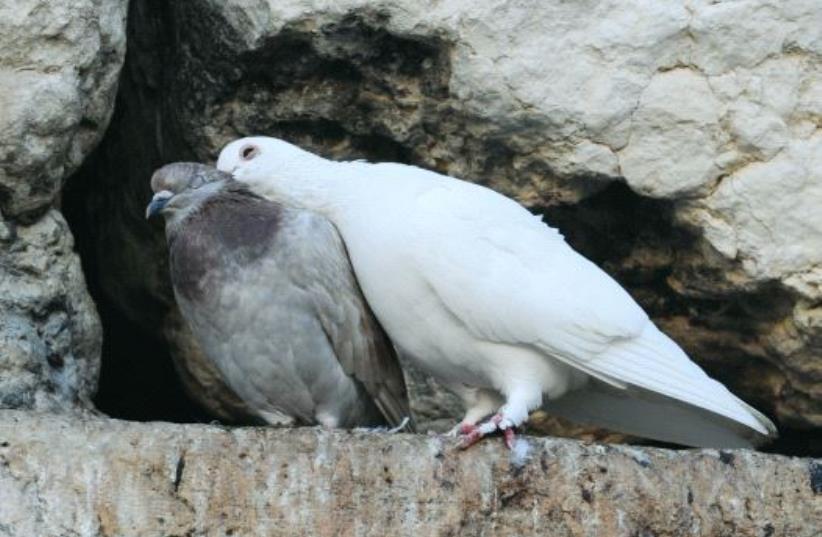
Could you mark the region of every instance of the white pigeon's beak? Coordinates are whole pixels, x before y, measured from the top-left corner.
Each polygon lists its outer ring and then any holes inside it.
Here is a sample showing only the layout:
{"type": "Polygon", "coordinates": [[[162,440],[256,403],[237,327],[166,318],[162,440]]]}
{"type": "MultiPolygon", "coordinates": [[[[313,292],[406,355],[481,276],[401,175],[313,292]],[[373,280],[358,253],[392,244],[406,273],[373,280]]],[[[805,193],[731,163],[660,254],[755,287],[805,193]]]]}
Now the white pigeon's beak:
{"type": "Polygon", "coordinates": [[[164,190],[155,194],[146,209],[146,219],[149,219],[163,209],[174,194],[170,191],[164,190]]]}

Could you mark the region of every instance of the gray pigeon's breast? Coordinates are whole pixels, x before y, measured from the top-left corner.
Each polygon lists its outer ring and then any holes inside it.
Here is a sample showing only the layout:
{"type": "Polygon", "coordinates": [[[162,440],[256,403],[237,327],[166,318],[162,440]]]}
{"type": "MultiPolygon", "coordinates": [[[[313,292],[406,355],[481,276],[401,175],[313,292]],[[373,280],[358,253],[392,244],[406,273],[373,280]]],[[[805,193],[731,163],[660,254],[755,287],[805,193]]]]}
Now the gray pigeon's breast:
{"type": "Polygon", "coordinates": [[[260,203],[250,203],[243,199],[236,199],[229,196],[208,202],[198,213],[190,216],[180,232],[172,234],[170,238],[170,265],[172,282],[177,292],[188,300],[206,300],[210,289],[214,288],[217,279],[228,277],[237,266],[250,266],[268,254],[275,240],[283,219],[282,209],[277,204],[268,204],[262,211],[260,203]]]}

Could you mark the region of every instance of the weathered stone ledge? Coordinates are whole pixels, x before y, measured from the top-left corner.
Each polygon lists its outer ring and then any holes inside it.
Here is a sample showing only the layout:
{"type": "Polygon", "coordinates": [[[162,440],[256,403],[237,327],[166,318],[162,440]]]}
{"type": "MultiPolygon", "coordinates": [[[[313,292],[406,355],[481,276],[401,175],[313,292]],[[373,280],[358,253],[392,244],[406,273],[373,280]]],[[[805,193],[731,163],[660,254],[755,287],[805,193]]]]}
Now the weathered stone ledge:
{"type": "Polygon", "coordinates": [[[289,430],[127,422],[94,418],[86,419],[0,410],[0,535],[16,536],[327,535],[389,536],[408,535],[542,535],[629,536],[727,535],[742,536],[818,536],[822,527],[822,461],[739,451],[675,451],[589,444],[565,440],[527,438],[529,451],[520,465],[497,439],[460,453],[450,440],[436,436],[333,432],[309,428],[289,430]]]}

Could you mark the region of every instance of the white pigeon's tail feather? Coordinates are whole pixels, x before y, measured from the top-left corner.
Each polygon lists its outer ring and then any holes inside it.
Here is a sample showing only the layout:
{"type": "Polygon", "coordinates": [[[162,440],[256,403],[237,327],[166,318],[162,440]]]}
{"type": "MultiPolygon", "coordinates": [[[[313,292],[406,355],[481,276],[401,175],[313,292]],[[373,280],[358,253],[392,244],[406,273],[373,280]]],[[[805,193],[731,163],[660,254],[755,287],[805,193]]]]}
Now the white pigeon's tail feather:
{"type": "Polygon", "coordinates": [[[767,441],[769,437],[733,420],[706,410],[649,391],[633,388],[621,390],[594,380],[588,387],[568,394],[561,398],[544,404],[548,412],[573,421],[604,427],[616,431],[656,440],[694,447],[717,448],[749,448],[758,446],[767,441]]]}
{"type": "Polygon", "coordinates": [[[772,439],[778,438],[778,430],[773,422],[769,418],[759,411],[745,402],[735,396],[734,396],[740,405],[744,406],[757,420],[767,431],[767,436],[772,439]]]}
{"type": "Polygon", "coordinates": [[[627,383],[627,388],[621,390],[616,382],[611,387],[592,379],[590,387],[565,396],[547,405],[549,409],[570,419],[595,423],[633,434],[692,446],[713,447],[732,447],[757,445],[776,435],[776,429],[769,419],[733,395],[723,385],[709,377],[699,366],[692,362],[677,344],[649,322],[640,336],[615,343],[603,354],[595,358],[596,370],[607,382],[610,378],[627,383]]]}

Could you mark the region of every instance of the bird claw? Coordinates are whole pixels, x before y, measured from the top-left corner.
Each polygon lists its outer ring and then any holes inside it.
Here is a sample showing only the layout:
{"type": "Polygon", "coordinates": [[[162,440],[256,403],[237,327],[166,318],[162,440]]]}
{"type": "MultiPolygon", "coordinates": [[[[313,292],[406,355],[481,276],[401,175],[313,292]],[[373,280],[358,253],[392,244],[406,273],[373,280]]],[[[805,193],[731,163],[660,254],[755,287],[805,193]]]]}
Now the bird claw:
{"type": "Polygon", "coordinates": [[[452,427],[448,432],[444,433],[445,436],[453,438],[456,438],[463,435],[468,433],[473,425],[465,422],[461,422],[452,427]]]}
{"type": "Polygon", "coordinates": [[[472,446],[481,440],[485,436],[479,430],[475,428],[472,432],[460,436],[459,448],[463,450],[468,448],[472,446]]]}
{"type": "Polygon", "coordinates": [[[405,416],[397,426],[387,430],[387,434],[395,434],[403,431],[407,427],[410,422],[410,417],[405,416]]]}
{"type": "Polygon", "coordinates": [[[486,421],[477,426],[463,423],[459,425],[460,439],[459,449],[466,449],[477,443],[486,436],[496,431],[502,431],[504,438],[505,444],[509,449],[513,449],[515,438],[515,428],[512,422],[506,418],[501,414],[496,414],[486,421]]]}
{"type": "Polygon", "coordinates": [[[504,441],[506,446],[509,450],[513,450],[516,438],[515,437],[515,431],[514,427],[509,427],[503,431],[504,437],[504,441]]]}
{"type": "Polygon", "coordinates": [[[460,435],[469,435],[475,431],[476,431],[477,427],[475,424],[466,423],[462,423],[458,426],[460,435]]]}

